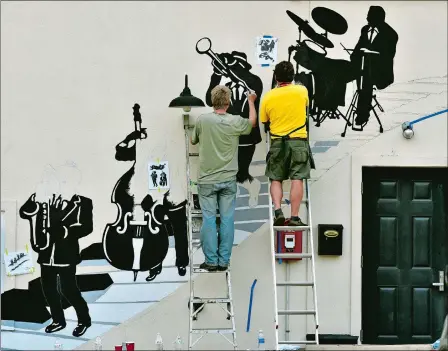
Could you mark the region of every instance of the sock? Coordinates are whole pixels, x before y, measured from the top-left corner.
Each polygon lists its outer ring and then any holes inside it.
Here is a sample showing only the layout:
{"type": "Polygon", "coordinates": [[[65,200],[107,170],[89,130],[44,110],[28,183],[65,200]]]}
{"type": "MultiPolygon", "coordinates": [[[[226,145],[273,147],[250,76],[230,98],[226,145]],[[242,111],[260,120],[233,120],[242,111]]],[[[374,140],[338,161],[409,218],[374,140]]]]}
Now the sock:
{"type": "Polygon", "coordinates": [[[298,221],[301,219],[297,216],[291,216],[291,220],[298,221]]]}

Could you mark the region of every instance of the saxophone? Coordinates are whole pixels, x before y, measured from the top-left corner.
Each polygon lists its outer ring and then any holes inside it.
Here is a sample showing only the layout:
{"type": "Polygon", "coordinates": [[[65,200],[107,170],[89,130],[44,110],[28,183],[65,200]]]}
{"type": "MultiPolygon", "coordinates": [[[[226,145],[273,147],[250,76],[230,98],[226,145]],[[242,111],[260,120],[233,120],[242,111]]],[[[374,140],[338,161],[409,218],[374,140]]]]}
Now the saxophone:
{"type": "Polygon", "coordinates": [[[44,251],[49,247],[51,242],[49,233],[50,221],[50,201],[40,203],[35,200],[36,195],[34,192],[20,209],[19,214],[21,218],[29,221],[30,227],[30,240],[32,248],[36,252],[44,251]]]}

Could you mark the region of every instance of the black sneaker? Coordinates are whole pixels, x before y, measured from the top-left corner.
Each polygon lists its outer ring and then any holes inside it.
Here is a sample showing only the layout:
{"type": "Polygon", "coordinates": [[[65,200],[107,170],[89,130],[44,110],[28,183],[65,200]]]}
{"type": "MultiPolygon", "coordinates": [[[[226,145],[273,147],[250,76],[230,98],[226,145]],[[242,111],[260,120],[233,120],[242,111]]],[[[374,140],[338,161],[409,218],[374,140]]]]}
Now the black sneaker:
{"type": "Polygon", "coordinates": [[[201,269],[206,270],[211,272],[216,271],[217,271],[218,266],[216,265],[210,265],[205,262],[203,263],[198,267],[201,269]]]}
{"type": "Polygon", "coordinates": [[[229,267],[228,266],[228,265],[223,266],[219,265],[218,264],[217,270],[222,272],[227,271],[229,267]]]}
{"type": "Polygon", "coordinates": [[[48,333],[53,333],[61,330],[65,328],[66,327],[66,323],[61,323],[53,322],[45,328],[45,332],[48,333]]]}
{"type": "Polygon", "coordinates": [[[279,210],[275,210],[274,213],[275,218],[274,221],[274,226],[283,226],[285,222],[285,218],[283,213],[281,209],[277,209],[279,210]]]}
{"type": "Polygon", "coordinates": [[[91,325],[91,322],[87,323],[78,323],[78,324],[74,329],[72,335],[75,337],[79,337],[83,335],[91,325]]]}
{"type": "Polygon", "coordinates": [[[307,226],[307,225],[303,223],[299,217],[294,217],[296,218],[291,218],[288,223],[288,226],[307,226]]]}

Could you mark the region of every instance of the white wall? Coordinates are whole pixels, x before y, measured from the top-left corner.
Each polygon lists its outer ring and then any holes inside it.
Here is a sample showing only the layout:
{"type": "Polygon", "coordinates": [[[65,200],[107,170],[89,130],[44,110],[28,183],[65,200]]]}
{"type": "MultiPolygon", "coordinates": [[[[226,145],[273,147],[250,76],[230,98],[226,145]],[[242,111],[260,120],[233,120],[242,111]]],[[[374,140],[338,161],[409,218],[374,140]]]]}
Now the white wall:
{"type": "MultiPolygon", "coordinates": [[[[371,2],[249,1],[161,2],[2,2],[1,59],[2,106],[1,151],[2,202],[18,204],[6,217],[7,222],[18,221],[6,234],[6,246],[22,247],[29,242],[28,224],[17,216],[17,209],[39,186],[46,170],[58,167],[66,162],[74,163],[82,176],[79,193],[92,199],[94,208],[94,232],[81,241],[81,248],[101,240],[105,225],[116,218],[116,207],[110,203],[111,191],[116,181],[129,166],[114,160],[114,147],[132,128],[132,104],[140,103],[144,127],[148,127],[148,140],[137,168],[141,194],[147,193],[146,161],[158,158],[170,161],[173,200],[180,201],[185,198],[185,168],[183,131],[179,110],[170,110],[167,105],[183,88],[183,75],[188,72],[191,92],[203,100],[211,72],[210,58],[195,52],[196,41],[204,36],[211,37],[215,53],[237,50],[246,52],[254,72],[262,78],[265,92],[270,89],[272,70],[256,66],[253,60],[255,36],[269,34],[279,37],[279,59],[287,59],[287,48],[297,40],[296,26],[284,13],[288,9],[309,20],[311,8],[318,6],[326,6],[339,12],[347,19],[349,30],[344,36],[330,36],[336,47],[329,52],[329,58],[347,58],[339,43],[354,47],[371,2]]],[[[354,172],[350,156],[354,148],[374,139],[363,148],[357,150],[357,155],[392,155],[398,160],[402,157],[444,160],[446,154],[446,117],[441,116],[417,125],[416,137],[409,141],[402,140],[400,129],[388,131],[401,122],[436,110],[443,105],[443,91],[428,90],[427,100],[421,99],[400,114],[396,114],[385,133],[377,138],[377,129],[358,133],[352,132],[339,147],[344,149],[331,149],[324,156],[316,155],[318,168],[314,174],[313,195],[314,223],[340,223],[344,225],[344,250],[341,258],[319,258],[318,262],[321,333],[359,333],[359,317],[353,277],[357,263],[352,261],[352,236],[361,234],[351,230],[354,219],[351,215],[354,172]]],[[[386,9],[386,21],[392,25],[399,35],[395,67],[395,80],[398,84],[420,78],[446,76],[447,58],[447,2],[429,1],[401,2],[388,1],[375,3],[386,9]]],[[[339,121],[328,121],[320,128],[312,128],[312,140],[338,140],[343,124],[339,121]]],[[[25,288],[30,276],[15,278],[17,288],[25,288]]],[[[49,189],[65,179],[54,179],[52,184],[43,185],[49,189]]],[[[264,154],[263,142],[258,148],[257,154],[264,154]]],[[[14,284],[6,282],[6,290],[13,288],[14,284]]],[[[193,110],[193,115],[207,111],[193,110]]],[[[404,86],[398,93],[408,92],[404,86]]],[[[32,278],[40,276],[38,270],[32,278]]]]}

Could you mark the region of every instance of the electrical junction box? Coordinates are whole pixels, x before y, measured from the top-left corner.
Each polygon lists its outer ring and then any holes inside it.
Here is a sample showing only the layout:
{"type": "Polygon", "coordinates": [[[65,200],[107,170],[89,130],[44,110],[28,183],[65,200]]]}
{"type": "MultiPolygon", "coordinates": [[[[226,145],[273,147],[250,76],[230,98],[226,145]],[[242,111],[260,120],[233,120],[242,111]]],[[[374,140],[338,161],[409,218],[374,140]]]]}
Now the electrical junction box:
{"type": "MultiPolygon", "coordinates": [[[[276,231],[276,237],[275,244],[277,253],[302,253],[303,231],[276,231]]],[[[287,261],[296,260],[303,260],[300,258],[283,258],[279,260],[280,264],[282,260],[289,260],[287,261]]],[[[285,222],[286,227],[288,222],[285,222]]]]}

